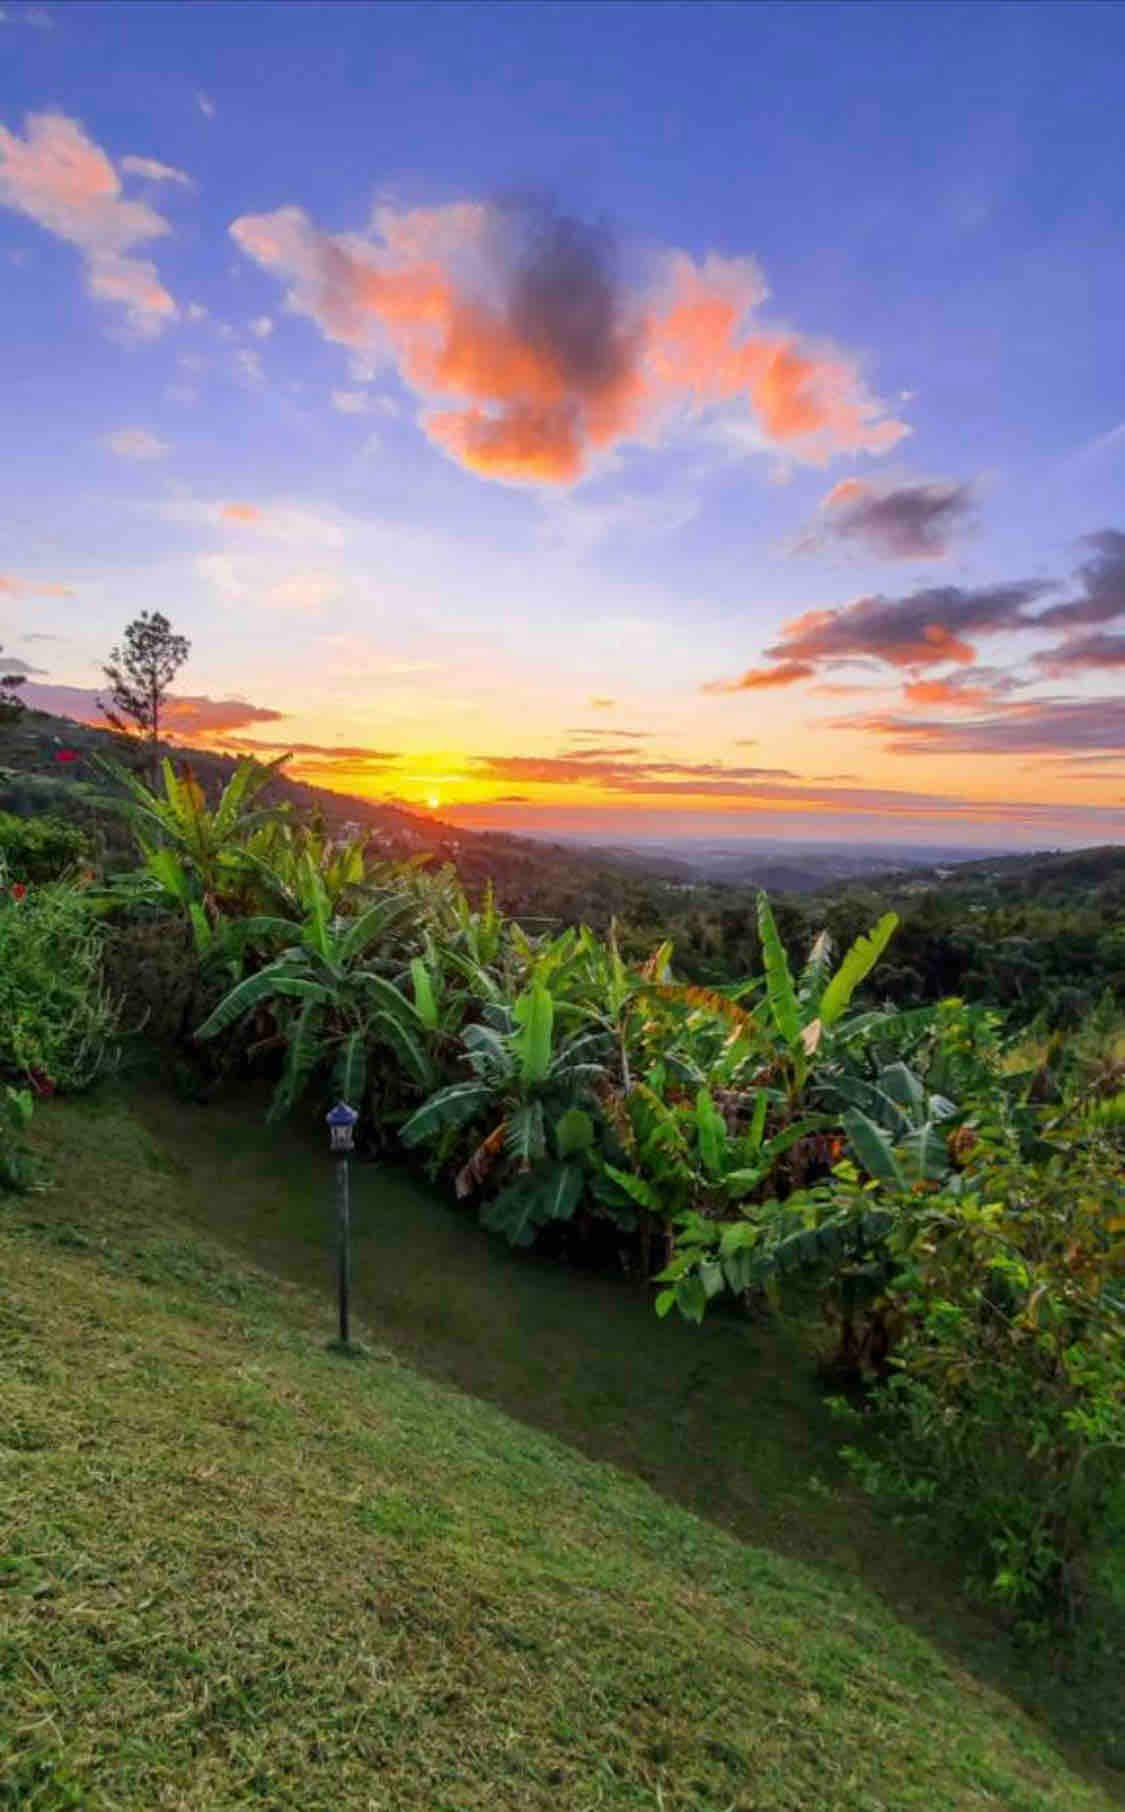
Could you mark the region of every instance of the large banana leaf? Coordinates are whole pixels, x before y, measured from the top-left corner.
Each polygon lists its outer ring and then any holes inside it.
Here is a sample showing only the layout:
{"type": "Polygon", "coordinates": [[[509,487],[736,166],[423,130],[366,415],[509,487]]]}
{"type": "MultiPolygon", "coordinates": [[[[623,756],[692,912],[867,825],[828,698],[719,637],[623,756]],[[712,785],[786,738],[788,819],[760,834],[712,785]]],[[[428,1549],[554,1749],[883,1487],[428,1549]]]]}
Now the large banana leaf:
{"type": "Polygon", "coordinates": [[[833,1026],[846,1009],[856,989],[874,966],[885,949],[899,922],[897,913],[888,912],[877,923],[868,935],[857,937],[827,985],[820,1000],[817,1015],[825,1027],[833,1026]]]}
{"type": "Polygon", "coordinates": [[[361,955],[397,921],[413,908],[415,903],[406,893],[388,896],[376,902],[354,920],[340,941],[340,956],[342,961],[347,962],[361,955]]]}
{"type": "Polygon", "coordinates": [[[536,1231],[550,1220],[569,1220],[581,1201],[585,1178],[580,1167],[567,1163],[548,1163],[517,1179],[483,1208],[481,1216],[482,1224],[492,1230],[500,1232],[515,1246],[526,1247],[533,1243],[536,1231]]]}
{"type": "Polygon", "coordinates": [[[321,1037],[325,1010],[321,1001],[309,997],[304,1002],[294,1023],[289,1027],[285,1062],[281,1079],[271,1101],[268,1118],[275,1122],[289,1112],[304,1091],[310,1077],[324,1051],[321,1037]]]}
{"type": "Polygon", "coordinates": [[[913,1129],[901,1142],[900,1150],[905,1168],[912,1178],[919,1181],[941,1181],[948,1173],[951,1167],[946,1136],[934,1121],[930,1120],[913,1129]]]}
{"type": "Polygon", "coordinates": [[[712,1177],[721,1174],[726,1154],[727,1144],[726,1125],[707,1088],[701,1088],[697,1093],[695,1109],[696,1134],[701,1164],[705,1172],[712,1177]]]}
{"type": "Polygon", "coordinates": [[[299,998],[328,1004],[332,997],[331,990],[309,979],[267,968],[239,983],[222,1001],[194,1035],[201,1040],[214,1037],[256,1006],[276,996],[299,998]]]}
{"type": "Polygon", "coordinates": [[[789,1045],[795,1044],[801,1029],[800,1015],[787,955],[776,926],[768,899],[764,892],[759,892],[757,902],[757,920],[767,984],[767,996],[775,1026],[780,1036],[789,1045]]]}
{"type": "Polygon", "coordinates": [[[420,957],[413,957],[410,964],[415,1009],[423,1024],[430,1030],[436,1029],[439,1022],[439,1012],[432,977],[425,961],[420,957]]]}
{"type": "Polygon", "coordinates": [[[512,1036],[512,1044],[517,1056],[523,1086],[533,1086],[546,1080],[551,1067],[554,1005],[550,992],[543,985],[535,983],[518,996],[512,1008],[518,1029],[512,1036]]]}
{"type": "Polygon", "coordinates": [[[843,1123],[852,1151],[860,1165],[871,1177],[899,1188],[906,1187],[906,1181],[888,1134],[858,1109],[850,1109],[843,1117],[843,1123]]]}
{"type": "Polygon", "coordinates": [[[400,1135],[404,1144],[414,1146],[422,1143],[445,1129],[466,1124],[487,1106],[492,1094],[487,1087],[475,1082],[463,1082],[450,1085],[440,1090],[423,1103],[403,1126],[400,1135]]]}
{"type": "Polygon", "coordinates": [[[339,1047],[334,1075],[334,1087],[337,1098],[350,1105],[362,1104],[366,1087],[367,1057],[365,1035],[361,1030],[354,1030],[339,1047]]]}

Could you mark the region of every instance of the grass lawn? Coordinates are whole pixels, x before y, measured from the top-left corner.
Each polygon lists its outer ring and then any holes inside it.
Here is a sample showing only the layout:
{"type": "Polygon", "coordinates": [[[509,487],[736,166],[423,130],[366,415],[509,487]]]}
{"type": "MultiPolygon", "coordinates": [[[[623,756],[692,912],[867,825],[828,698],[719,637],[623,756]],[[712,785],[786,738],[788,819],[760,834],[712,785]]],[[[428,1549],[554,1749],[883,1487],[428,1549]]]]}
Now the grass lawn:
{"type": "Polygon", "coordinates": [[[330,1352],[330,1167],[325,1152],[295,1134],[262,1127],[257,1099],[204,1108],[111,1093],[44,1109],[37,1128],[54,1176],[49,1192],[0,1205],[0,1807],[221,1812],[256,1805],[314,1812],[601,1812],[899,1812],[908,1808],[1078,1812],[1120,1804],[1122,1778],[1099,1764],[1114,1742],[1112,1705],[1085,1682],[1035,1687],[1002,1643],[847,1489],[834,1456],[837,1438],[794,1335],[720,1319],[700,1330],[658,1323],[639,1293],[508,1253],[400,1173],[355,1167],[357,1300],[368,1356],[353,1362],[330,1352]]]}

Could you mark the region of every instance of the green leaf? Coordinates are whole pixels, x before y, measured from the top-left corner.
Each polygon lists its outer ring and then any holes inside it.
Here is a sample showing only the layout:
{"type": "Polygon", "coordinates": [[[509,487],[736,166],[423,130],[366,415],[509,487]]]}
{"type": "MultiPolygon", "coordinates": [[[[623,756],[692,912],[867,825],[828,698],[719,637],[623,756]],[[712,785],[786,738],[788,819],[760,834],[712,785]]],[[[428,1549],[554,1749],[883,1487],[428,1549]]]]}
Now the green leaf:
{"type": "Polygon", "coordinates": [[[937,1125],[929,1121],[910,1132],[901,1142],[901,1150],[905,1157],[908,1171],[919,1181],[941,1181],[951,1168],[946,1139],[937,1125]]]}
{"type": "Polygon", "coordinates": [[[411,958],[410,967],[413,989],[415,1010],[425,1027],[430,1030],[436,1029],[439,1022],[439,1014],[431,976],[424,960],[419,957],[411,958]]]}
{"type": "Polygon", "coordinates": [[[761,1147],[768,1108],[768,1094],[764,1088],[759,1088],[756,1094],[753,1112],[747,1134],[747,1139],[751,1149],[757,1150],[761,1147]]]}
{"type": "Polygon", "coordinates": [[[554,1006],[552,996],[543,985],[535,983],[516,998],[513,1008],[513,1015],[519,1028],[511,1037],[520,1067],[521,1080],[524,1086],[532,1086],[546,1080],[551,1065],[554,1006]]]}
{"type": "Polygon", "coordinates": [[[708,1090],[702,1087],[697,1093],[695,1115],[698,1146],[702,1166],[709,1175],[716,1176],[721,1173],[726,1153],[727,1139],[725,1123],[708,1090]]]}
{"type": "Polygon", "coordinates": [[[642,1178],[628,1172],[623,1171],[607,1163],[605,1167],[606,1172],[631,1199],[639,1205],[657,1213],[660,1211],[659,1199],[656,1192],[650,1184],[642,1178]]]}
{"type": "Polygon", "coordinates": [[[490,1099],[490,1090],[477,1082],[462,1082],[445,1087],[429,1098],[402,1127],[400,1137],[407,1146],[416,1146],[447,1128],[466,1124],[487,1106],[490,1099]]]}
{"type": "Polygon", "coordinates": [[[557,1120],[554,1128],[556,1149],[560,1158],[566,1158],[589,1150],[593,1144],[595,1131],[591,1116],[576,1105],[571,1105],[557,1120]]]}
{"type": "Polygon", "coordinates": [[[281,1079],[270,1106],[268,1119],[277,1120],[289,1111],[302,1094],[314,1069],[324,1050],[320,1037],[324,1016],[324,1008],[321,1000],[307,998],[292,1025],[288,1028],[286,1060],[281,1079]]]}
{"type": "Polygon", "coordinates": [[[341,940],[339,948],[341,961],[349,962],[361,956],[403,916],[416,904],[407,894],[392,894],[378,901],[353,921],[341,940]]]}
{"type": "Polygon", "coordinates": [[[878,921],[869,934],[856,939],[826,987],[819,1003],[818,1015],[825,1028],[834,1025],[846,1009],[855,991],[882,955],[899,922],[897,913],[889,912],[878,921]]]}
{"type": "Polygon", "coordinates": [[[923,1107],[925,1091],[922,1083],[902,1061],[890,1064],[881,1070],[878,1077],[878,1087],[897,1105],[916,1115],[923,1107]]]}
{"type": "Polygon", "coordinates": [[[691,1274],[681,1279],[675,1286],[675,1295],[677,1307],[684,1318],[698,1324],[702,1322],[706,1309],[708,1297],[704,1282],[698,1274],[691,1274]]]}
{"type": "Polygon", "coordinates": [[[349,1105],[358,1106],[362,1103],[366,1088],[367,1054],[364,1034],[356,1029],[345,1039],[340,1047],[335,1070],[334,1087],[338,1098],[349,1105]]]}
{"type": "Polygon", "coordinates": [[[583,1191],[583,1174],[579,1167],[567,1164],[548,1164],[516,1180],[484,1207],[481,1214],[482,1224],[491,1230],[501,1232],[515,1246],[525,1247],[532,1244],[538,1228],[551,1219],[568,1220],[580,1202],[583,1191]]]}
{"type": "Polygon", "coordinates": [[[905,1187],[905,1180],[887,1133],[858,1109],[850,1109],[843,1117],[843,1123],[850,1145],[858,1163],[872,1177],[900,1188],[905,1187]]]}
{"type": "Polygon", "coordinates": [[[200,955],[206,955],[214,940],[214,933],[202,905],[196,901],[191,901],[188,910],[196,949],[200,955]]]}
{"type": "Polygon", "coordinates": [[[505,1144],[508,1154],[525,1166],[533,1160],[543,1157],[545,1145],[544,1114],[541,1100],[520,1103],[508,1116],[505,1144]]]}
{"type": "Polygon", "coordinates": [[[270,967],[239,983],[216,1008],[194,1035],[200,1040],[216,1036],[239,1018],[259,1004],[276,996],[303,998],[328,1004],[332,993],[322,985],[301,977],[281,973],[270,967]]]}
{"type": "Polygon", "coordinates": [[[794,1045],[800,1033],[800,1016],[787,955],[776,926],[766,893],[759,891],[757,903],[757,919],[766,976],[768,1000],[776,1029],[786,1044],[794,1045]]]}

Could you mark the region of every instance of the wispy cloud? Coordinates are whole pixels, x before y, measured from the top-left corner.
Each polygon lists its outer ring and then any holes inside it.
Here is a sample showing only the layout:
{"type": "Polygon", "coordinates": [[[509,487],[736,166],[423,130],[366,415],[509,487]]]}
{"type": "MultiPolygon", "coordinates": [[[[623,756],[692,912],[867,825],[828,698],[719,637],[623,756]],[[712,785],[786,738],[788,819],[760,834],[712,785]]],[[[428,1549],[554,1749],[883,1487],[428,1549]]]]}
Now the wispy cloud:
{"type": "Polygon", "coordinates": [[[891,752],[904,755],[971,754],[1001,754],[1040,751],[1117,750],[1125,747],[1125,697],[1104,699],[1023,701],[1009,704],[969,720],[927,719],[891,713],[836,720],[838,727],[866,730],[882,736],[891,752]]]}
{"type": "Polygon", "coordinates": [[[31,580],[12,574],[0,574],[0,598],[7,597],[18,599],[38,597],[51,598],[67,598],[73,596],[71,588],[61,584],[31,580]]]}
{"type": "Polygon", "coordinates": [[[1035,663],[1050,677],[1064,676],[1083,670],[1110,671],[1125,668],[1125,634],[1102,631],[1068,640],[1051,649],[1043,651],[1035,656],[1035,663]]]}
{"type": "Polygon", "coordinates": [[[105,437],[104,443],[117,457],[142,462],[162,459],[168,451],[167,444],[145,428],[129,427],[116,430],[105,437]]]}
{"type": "Polygon", "coordinates": [[[0,203],[14,209],[76,248],[84,260],[87,288],[95,298],[122,306],[136,332],[148,336],[158,333],[177,313],[176,303],[160,281],[153,264],[135,255],[137,247],[170,231],[168,221],[145,202],[125,198],[118,173],[107,153],[87,136],[78,122],[56,112],[28,115],[23,138],[0,124],[0,203]]]}
{"type": "MultiPolygon", "coordinates": [[[[163,719],[169,736],[186,741],[196,738],[208,741],[251,724],[278,722],[285,716],[282,712],[237,698],[216,700],[206,695],[183,695],[169,694],[163,719]]],[[[33,683],[23,689],[23,695],[36,709],[73,718],[91,725],[104,724],[105,720],[99,705],[99,694],[96,689],[59,685],[42,685],[33,683]]]]}
{"type": "Polygon", "coordinates": [[[196,91],[195,100],[198,110],[208,119],[214,119],[217,110],[215,103],[209,95],[202,91],[196,91]]]}
{"type": "Polygon", "coordinates": [[[160,183],[168,183],[191,188],[195,186],[192,178],[180,169],[153,158],[128,154],[120,159],[120,168],[124,173],[132,174],[149,181],[160,183]]]}
{"type": "Polygon", "coordinates": [[[423,424],[430,437],[456,461],[489,478],[567,485],[584,475],[598,456],[631,441],[652,439],[672,420],[735,407],[753,421],[764,445],[817,464],[842,451],[884,452],[908,431],[864,390],[854,360],[793,333],[760,325],[755,312],[767,293],[753,262],[666,253],[643,286],[624,282],[620,249],[607,233],[536,202],[464,203],[406,211],[378,208],[370,232],[335,235],[321,231],[298,206],[239,218],[229,229],[240,248],[287,286],[288,307],[313,319],[327,338],[366,357],[390,357],[424,406],[423,424]]]}
{"type": "Polygon", "coordinates": [[[786,660],[771,666],[746,669],[741,675],[726,679],[719,679],[705,683],[700,689],[705,694],[717,695],[789,686],[812,676],[816,670],[812,664],[804,661],[786,660]]]}

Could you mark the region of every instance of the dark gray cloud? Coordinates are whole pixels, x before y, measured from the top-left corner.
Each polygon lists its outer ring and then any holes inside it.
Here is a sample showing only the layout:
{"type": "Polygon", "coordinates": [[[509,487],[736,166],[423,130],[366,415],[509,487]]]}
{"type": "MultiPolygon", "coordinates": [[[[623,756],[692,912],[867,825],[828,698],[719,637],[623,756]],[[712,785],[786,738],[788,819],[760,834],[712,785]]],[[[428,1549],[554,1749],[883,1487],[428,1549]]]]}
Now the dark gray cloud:
{"type": "Polygon", "coordinates": [[[1080,589],[1078,597],[1053,606],[1037,618],[1038,626],[1077,628],[1103,625],[1125,615],[1125,531],[1106,529],[1085,537],[1085,544],[1093,550],[1090,557],[1079,566],[1077,578],[1080,589]]]}
{"type": "Polygon", "coordinates": [[[838,609],[809,611],[783,628],[781,639],[764,651],[769,660],[787,664],[872,656],[895,667],[926,667],[952,662],[968,664],[976,655],[968,636],[1032,627],[1027,608],[1058,587],[1052,581],[1026,580],[974,588],[951,586],[923,588],[898,599],[875,594],[838,609]]]}
{"type": "Polygon", "coordinates": [[[799,545],[798,552],[814,551],[830,543],[854,544],[870,555],[891,560],[944,558],[971,516],[974,500],[973,487],[967,483],[914,481],[891,486],[852,478],[841,482],[828,493],[815,525],[799,545]]]}
{"type": "Polygon", "coordinates": [[[1051,649],[1042,651],[1034,657],[1036,665],[1047,675],[1054,677],[1084,670],[1097,670],[1110,671],[1125,667],[1125,633],[1103,631],[1073,638],[1051,649]]]}
{"type": "Polygon", "coordinates": [[[835,720],[835,727],[866,730],[885,737],[890,751],[906,755],[963,754],[1000,754],[1045,751],[1111,751],[1125,748],[1125,697],[1108,699],[1058,699],[1008,704],[974,718],[955,720],[928,719],[896,714],[861,716],[835,720]]]}

